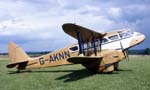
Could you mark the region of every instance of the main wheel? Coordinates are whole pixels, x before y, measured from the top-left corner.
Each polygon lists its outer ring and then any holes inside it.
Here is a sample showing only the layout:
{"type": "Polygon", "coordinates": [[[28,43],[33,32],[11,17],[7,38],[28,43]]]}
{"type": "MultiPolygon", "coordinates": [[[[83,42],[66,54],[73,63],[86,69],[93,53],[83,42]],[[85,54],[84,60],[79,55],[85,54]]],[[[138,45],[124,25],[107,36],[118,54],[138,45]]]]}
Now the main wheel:
{"type": "Polygon", "coordinates": [[[116,62],[114,65],[114,70],[117,71],[118,71],[119,63],[120,62],[116,62]]]}
{"type": "Polygon", "coordinates": [[[20,69],[19,68],[16,72],[16,73],[20,73],[20,69]]]}

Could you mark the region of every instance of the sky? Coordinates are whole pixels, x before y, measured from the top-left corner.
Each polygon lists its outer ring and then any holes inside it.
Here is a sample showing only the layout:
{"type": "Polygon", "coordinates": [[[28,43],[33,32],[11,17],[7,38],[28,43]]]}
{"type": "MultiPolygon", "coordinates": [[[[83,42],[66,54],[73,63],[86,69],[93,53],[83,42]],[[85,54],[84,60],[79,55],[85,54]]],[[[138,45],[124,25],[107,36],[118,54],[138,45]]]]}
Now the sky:
{"type": "Polygon", "coordinates": [[[149,45],[150,37],[150,0],[131,0],[117,0],[0,0],[0,53],[5,52],[7,52],[8,43],[12,41],[16,43],[27,51],[52,51],[57,49],[62,48],[67,45],[73,44],[73,43],[78,41],[64,33],[62,29],[62,25],[65,23],[75,23],[79,25],[83,26],[101,33],[118,29],[126,28],[130,28],[134,31],[136,31],[142,33],[146,35],[146,37],[145,41],[141,44],[133,48],[136,49],[141,49],[150,48],[150,43],[149,45]]]}

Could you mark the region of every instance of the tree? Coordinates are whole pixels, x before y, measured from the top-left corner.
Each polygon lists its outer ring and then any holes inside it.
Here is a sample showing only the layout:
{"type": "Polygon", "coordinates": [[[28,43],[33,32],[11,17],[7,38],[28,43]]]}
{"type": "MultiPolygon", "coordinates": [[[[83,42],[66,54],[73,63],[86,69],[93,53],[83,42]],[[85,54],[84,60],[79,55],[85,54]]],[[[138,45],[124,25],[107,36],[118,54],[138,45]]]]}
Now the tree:
{"type": "Polygon", "coordinates": [[[150,55],[150,48],[147,48],[143,51],[145,51],[145,54],[150,55]]]}

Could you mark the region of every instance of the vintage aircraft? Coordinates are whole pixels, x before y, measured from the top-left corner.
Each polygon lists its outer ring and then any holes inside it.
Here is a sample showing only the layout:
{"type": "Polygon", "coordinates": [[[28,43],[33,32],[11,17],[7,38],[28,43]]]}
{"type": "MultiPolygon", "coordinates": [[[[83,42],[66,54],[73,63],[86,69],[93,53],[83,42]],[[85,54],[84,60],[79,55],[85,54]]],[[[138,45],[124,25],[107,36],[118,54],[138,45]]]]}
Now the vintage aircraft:
{"type": "Polygon", "coordinates": [[[62,27],[65,33],[66,33],[78,40],[78,43],[66,47],[47,54],[42,56],[32,58],[27,55],[22,49],[14,43],[12,41],[8,46],[8,52],[11,62],[12,63],[7,65],[7,68],[14,68],[14,67],[18,69],[18,73],[21,70],[25,70],[37,68],[48,67],[65,65],[74,64],[81,64],[89,70],[95,72],[106,73],[111,72],[118,69],[118,63],[125,58],[128,58],[128,55],[127,50],[132,47],[142,42],[145,38],[146,37],[142,34],[137,32],[133,32],[128,29],[124,29],[105,33],[103,34],[86,28],[75,24],[69,23],[65,23],[62,27]]]}

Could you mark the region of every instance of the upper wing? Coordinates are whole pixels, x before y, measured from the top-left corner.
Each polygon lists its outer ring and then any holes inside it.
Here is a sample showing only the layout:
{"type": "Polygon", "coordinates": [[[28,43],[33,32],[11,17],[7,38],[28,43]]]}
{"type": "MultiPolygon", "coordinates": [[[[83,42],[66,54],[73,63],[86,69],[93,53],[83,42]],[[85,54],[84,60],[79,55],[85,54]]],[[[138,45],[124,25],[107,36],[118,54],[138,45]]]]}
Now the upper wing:
{"type": "Polygon", "coordinates": [[[64,23],[62,27],[64,31],[64,32],[77,39],[77,32],[80,32],[81,40],[82,38],[82,43],[87,42],[92,40],[92,38],[96,38],[94,39],[98,38],[102,38],[105,34],[99,33],[94,31],[81,26],[69,23],[65,24],[64,23]]]}
{"type": "Polygon", "coordinates": [[[67,60],[69,62],[76,64],[78,64],[90,62],[100,60],[103,58],[101,57],[94,57],[86,56],[88,57],[80,56],[82,57],[78,56],[80,57],[72,57],[67,60]]]}

